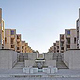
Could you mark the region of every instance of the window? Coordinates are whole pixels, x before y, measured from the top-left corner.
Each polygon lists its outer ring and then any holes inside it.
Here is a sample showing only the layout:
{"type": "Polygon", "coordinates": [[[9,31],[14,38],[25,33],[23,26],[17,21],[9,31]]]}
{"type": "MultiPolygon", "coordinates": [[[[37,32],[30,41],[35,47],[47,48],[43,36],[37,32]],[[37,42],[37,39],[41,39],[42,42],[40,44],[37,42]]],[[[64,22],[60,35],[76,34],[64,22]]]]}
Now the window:
{"type": "Polygon", "coordinates": [[[60,38],[63,39],[64,39],[64,35],[60,35],[60,38]]]}
{"type": "Polygon", "coordinates": [[[64,46],[64,42],[61,42],[60,46],[64,46]]]}
{"type": "Polygon", "coordinates": [[[67,43],[70,44],[70,38],[67,38],[67,43]]]}
{"type": "Polygon", "coordinates": [[[19,50],[19,47],[17,47],[17,50],[19,50]]]}
{"type": "Polygon", "coordinates": [[[22,50],[24,47],[25,46],[22,46],[22,50]]]}
{"type": "Polygon", "coordinates": [[[67,48],[70,48],[70,45],[67,45],[67,48]]]}
{"type": "Polygon", "coordinates": [[[56,51],[59,52],[59,50],[56,51]]]}
{"type": "Polygon", "coordinates": [[[7,44],[7,38],[5,36],[5,44],[7,44]]]}
{"type": "Polygon", "coordinates": [[[1,43],[1,33],[0,35],[0,45],[1,43]]]}
{"type": "Polygon", "coordinates": [[[70,30],[68,30],[67,33],[67,35],[70,35],[70,30]]]}
{"type": "Polygon", "coordinates": [[[17,42],[17,45],[20,46],[20,42],[17,42]]]}
{"type": "Polygon", "coordinates": [[[56,46],[56,43],[54,43],[54,46],[56,46]]]}
{"type": "Polygon", "coordinates": [[[57,46],[57,49],[59,49],[59,46],[57,46]]]}
{"type": "Polygon", "coordinates": [[[76,37],[74,37],[74,44],[76,44],[76,37]]]}
{"type": "Polygon", "coordinates": [[[14,35],[14,31],[12,29],[11,31],[11,35],[14,35]]]}
{"type": "Polygon", "coordinates": [[[64,47],[61,47],[61,50],[64,50],[64,47]]]}
{"type": "Polygon", "coordinates": [[[14,42],[14,38],[11,38],[11,44],[15,43],[14,42]]]}
{"type": "Polygon", "coordinates": [[[20,37],[21,36],[17,35],[17,39],[20,39],[20,37]]]}
{"type": "Polygon", "coordinates": [[[14,48],[14,45],[11,45],[11,48],[14,48]]]}

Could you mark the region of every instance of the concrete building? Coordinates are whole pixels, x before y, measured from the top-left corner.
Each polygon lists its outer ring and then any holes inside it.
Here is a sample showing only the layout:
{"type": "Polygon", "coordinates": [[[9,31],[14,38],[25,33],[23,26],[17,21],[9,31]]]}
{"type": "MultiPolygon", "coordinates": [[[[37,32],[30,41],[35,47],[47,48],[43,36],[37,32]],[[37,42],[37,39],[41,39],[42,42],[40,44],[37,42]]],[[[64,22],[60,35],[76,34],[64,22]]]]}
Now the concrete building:
{"type": "Polygon", "coordinates": [[[2,49],[4,49],[5,43],[5,23],[3,19],[2,21],[2,49]]]}
{"type": "Polygon", "coordinates": [[[33,51],[30,46],[27,45],[29,44],[24,41],[22,41],[21,46],[22,46],[21,49],[22,50],[21,53],[33,53],[33,51]]]}
{"type": "Polygon", "coordinates": [[[0,49],[2,49],[2,9],[0,7],[0,49]]]}
{"type": "Polygon", "coordinates": [[[21,34],[16,34],[17,40],[17,47],[16,52],[20,53],[22,48],[21,47],[21,34]]]}
{"type": "Polygon", "coordinates": [[[21,41],[21,51],[22,49],[21,53],[25,53],[25,41],[21,41]]]}
{"type": "Polygon", "coordinates": [[[60,41],[56,41],[56,53],[60,53],[60,41]]]}
{"type": "Polygon", "coordinates": [[[77,34],[76,29],[65,29],[65,43],[66,51],[70,49],[77,49],[77,34]]]}
{"type": "Polygon", "coordinates": [[[16,50],[17,43],[16,40],[16,29],[5,29],[5,45],[4,49],[9,49],[17,51],[16,50]]]}
{"type": "Polygon", "coordinates": [[[53,60],[53,53],[46,53],[42,54],[36,53],[32,53],[28,54],[30,53],[25,53],[26,56],[27,54],[27,58],[29,59],[25,60],[25,67],[31,67],[29,66],[35,67],[39,69],[46,68],[44,67],[48,68],[49,66],[54,67],[56,67],[56,60],[53,60]]]}
{"type": "Polygon", "coordinates": [[[64,53],[65,51],[65,34],[60,34],[60,53],[64,53]]]}
{"type": "Polygon", "coordinates": [[[28,53],[28,48],[27,50],[28,46],[28,43],[25,43],[25,53],[28,53]]]}
{"type": "Polygon", "coordinates": [[[29,45],[27,48],[27,53],[33,53],[33,51],[29,45]]]}
{"type": "Polygon", "coordinates": [[[48,51],[49,53],[53,53],[52,52],[54,53],[54,49],[53,50],[54,46],[51,46],[49,50],[48,51]]]}
{"type": "Polygon", "coordinates": [[[79,18],[76,22],[76,26],[77,36],[77,47],[79,50],[80,46],[80,38],[79,40],[80,36],[79,38],[80,32],[80,27],[79,22],[80,24],[79,18]]]}
{"type": "Polygon", "coordinates": [[[56,53],[56,49],[57,51],[56,47],[56,43],[53,43],[53,53],[56,53]]]}
{"type": "Polygon", "coordinates": [[[80,49],[80,8],[79,11],[79,17],[77,21],[76,20],[76,25],[77,37],[77,48],[80,49]]]}

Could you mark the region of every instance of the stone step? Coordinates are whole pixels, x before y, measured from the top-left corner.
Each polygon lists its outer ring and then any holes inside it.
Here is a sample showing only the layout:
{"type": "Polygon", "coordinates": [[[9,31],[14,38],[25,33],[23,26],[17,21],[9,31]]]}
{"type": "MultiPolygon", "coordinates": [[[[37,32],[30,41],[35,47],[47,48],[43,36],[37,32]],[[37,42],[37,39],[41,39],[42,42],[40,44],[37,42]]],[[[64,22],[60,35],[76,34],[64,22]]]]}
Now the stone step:
{"type": "Polygon", "coordinates": [[[18,62],[14,67],[15,69],[22,68],[24,67],[24,63],[22,62],[18,62]]]}

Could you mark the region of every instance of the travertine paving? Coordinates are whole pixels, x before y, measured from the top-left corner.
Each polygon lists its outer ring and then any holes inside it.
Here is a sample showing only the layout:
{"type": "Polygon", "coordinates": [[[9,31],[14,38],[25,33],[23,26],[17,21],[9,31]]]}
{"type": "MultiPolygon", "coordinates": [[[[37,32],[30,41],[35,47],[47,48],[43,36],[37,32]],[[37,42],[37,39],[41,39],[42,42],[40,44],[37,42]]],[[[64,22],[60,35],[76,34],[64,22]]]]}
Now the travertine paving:
{"type": "Polygon", "coordinates": [[[80,80],[80,70],[60,69],[60,70],[59,69],[57,73],[54,74],[46,74],[47,73],[25,74],[22,72],[22,69],[0,69],[0,80],[80,80]],[[42,76],[42,77],[39,76],[39,77],[38,76],[37,77],[34,77],[34,76],[24,77],[24,75],[54,75],[52,77],[49,76],[49,77],[48,76],[42,76]],[[7,75],[21,75],[21,76],[16,76],[16,77],[13,76],[13,77],[12,76],[7,76],[7,75]],[[6,75],[6,76],[2,76],[2,75],[6,75]],[[59,75],[59,76],[56,76],[56,75],[59,75]],[[23,76],[22,76],[23,75],[23,76]],[[68,76],[67,75],[68,75],[68,76]],[[67,76],[67,77],[66,77],[67,76]]]}
{"type": "Polygon", "coordinates": [[[80,80],[80,78],[0,78],[0,80],[80,80]]]}
{"type": "MultiPolygon", "coordinates": [[[[80,69],[73,69],[75,70],[71,69],[59,69],[57,73],[54,74],[63,75],[80,75],[80,69]]],[[[0,74],[24,74],[22,70],[23,69],[0,69],[0,74]]]]}

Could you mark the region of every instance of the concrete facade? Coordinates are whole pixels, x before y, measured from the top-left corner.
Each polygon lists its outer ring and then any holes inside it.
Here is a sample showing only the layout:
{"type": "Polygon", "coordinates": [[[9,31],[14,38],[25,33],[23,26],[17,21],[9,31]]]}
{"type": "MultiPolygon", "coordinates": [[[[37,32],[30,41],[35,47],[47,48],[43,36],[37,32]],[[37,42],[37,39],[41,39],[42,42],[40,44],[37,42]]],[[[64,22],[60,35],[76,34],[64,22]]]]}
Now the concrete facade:
{"type": "Polygon", "coordinates": [[[5,45],[4,49],[10,49],[16,51],[17,42],[16,39],[17,41],[16,36],[16,29],[5,29],[5,45]]]}
{"type": "Polygon", "coordinates": [[[49,66],[54,67],[56,67],[56,60],[46,60],[44,66],[48,66],[49,68],[49,66]]]}
{"type": "Polygon", "coordinates": [[[0,50],[0,68],[3,69],[10,69],[14,67],[17,62],[17,53],[15,51],[9,50],[0,50]]]}
{"type": "Polygon", "coordinates": [[[56,53],[60,53],[60,41],[56,41],[56,53]]]}
{"type": "Polygon", "coordinates": [[[35,60],[25,60],[25,67],[35,66],[35,60]]]}
{"type": "Polygon", "coordinates": [[[36,65],[35,61],[37,57],[37,53],[26,53],[27,57],[27,60],[25,60],[25,67],[33,66],[37,66],[36,65]]]}
{"type": "Polygon", "coordinates": [[[77,34],[76,29],[65,29],[65,43],[66,51],[70,49],[77,49],[77,34]]]}
{"type": "Polygon", "coordinates": [[[37,59],[37,53],[28,53],[28,60],[33,60],[37,59]]]}
{"type": "Polygon", "coordinates": [[[17,47],[16,52],[20,53],[22,51],[21,44],[21,34],[16,34],[17,40],[17,47]]]}
{"type": "Polygon", "coordinates": [[[64,54],[64,62],[69,69],[80,69],[80,50],[75,49],[75,51],[73,48],[72,50],[66,51],[64,54]]]}
{"type": "Polygon", "coordinates": [[[0,49],[2,49],[2,9],[0,7],[0,49]]]}
{"type": "Polygon", "coordinates": [[[65,51],[65,34],[60,34],[60,53],[64,53],[65,51]]]}
{"type": "Polygon", "coordinates": [[[5,43],[5,23],[3,19],[2,21],[2,49],[4,49],[5,43]]]}
{"type": "Polygon", "coordinates": [[[33,51],[30,46],[27,46],[27,53],[33,53],[33,51]]]}
{"type": "Polygon", "coordinates": [[[47,60],[53,60],[53,53],[44,53],[44,59],[47,60]]]}
{"type": "Polygon", "coordinates": [[[34,53],[25,53],[29,55],[27,55],[27,60],[25,60],[25,67],[33,66],[32,67],[34,66],[39,68],[43,67],[44,69],[44,66],[49,67],[49,66],[54,67],[56,67],[56,60],[53,60],[53,53],[46,53],[42,54],[34,53]]]}
{"type": "Polygon", "coordinates": [[[25,53],[25,41],[21,41],[21,51],[22,49],[21,53],[25,53]]]}
{"type": "Polygon", "coordinates": [[[44,53],[44,57],[45,61],[44,66],[49,66],[56,67],[56,60],[53,59],[53,53],[44,53]]]}
{"type": "Polygon", "coordinates": [[[53,52],[54,54],[54,46],[51,46],[49,50],[48,51],[49,53],[53,52]]]}
{"type": "Polygon", "coordinates": [[[80,8],[79,11],[79,17],[77,21],[76,22],[76,26],[77,38],[77,48],[80,49],[80,8]]]}

